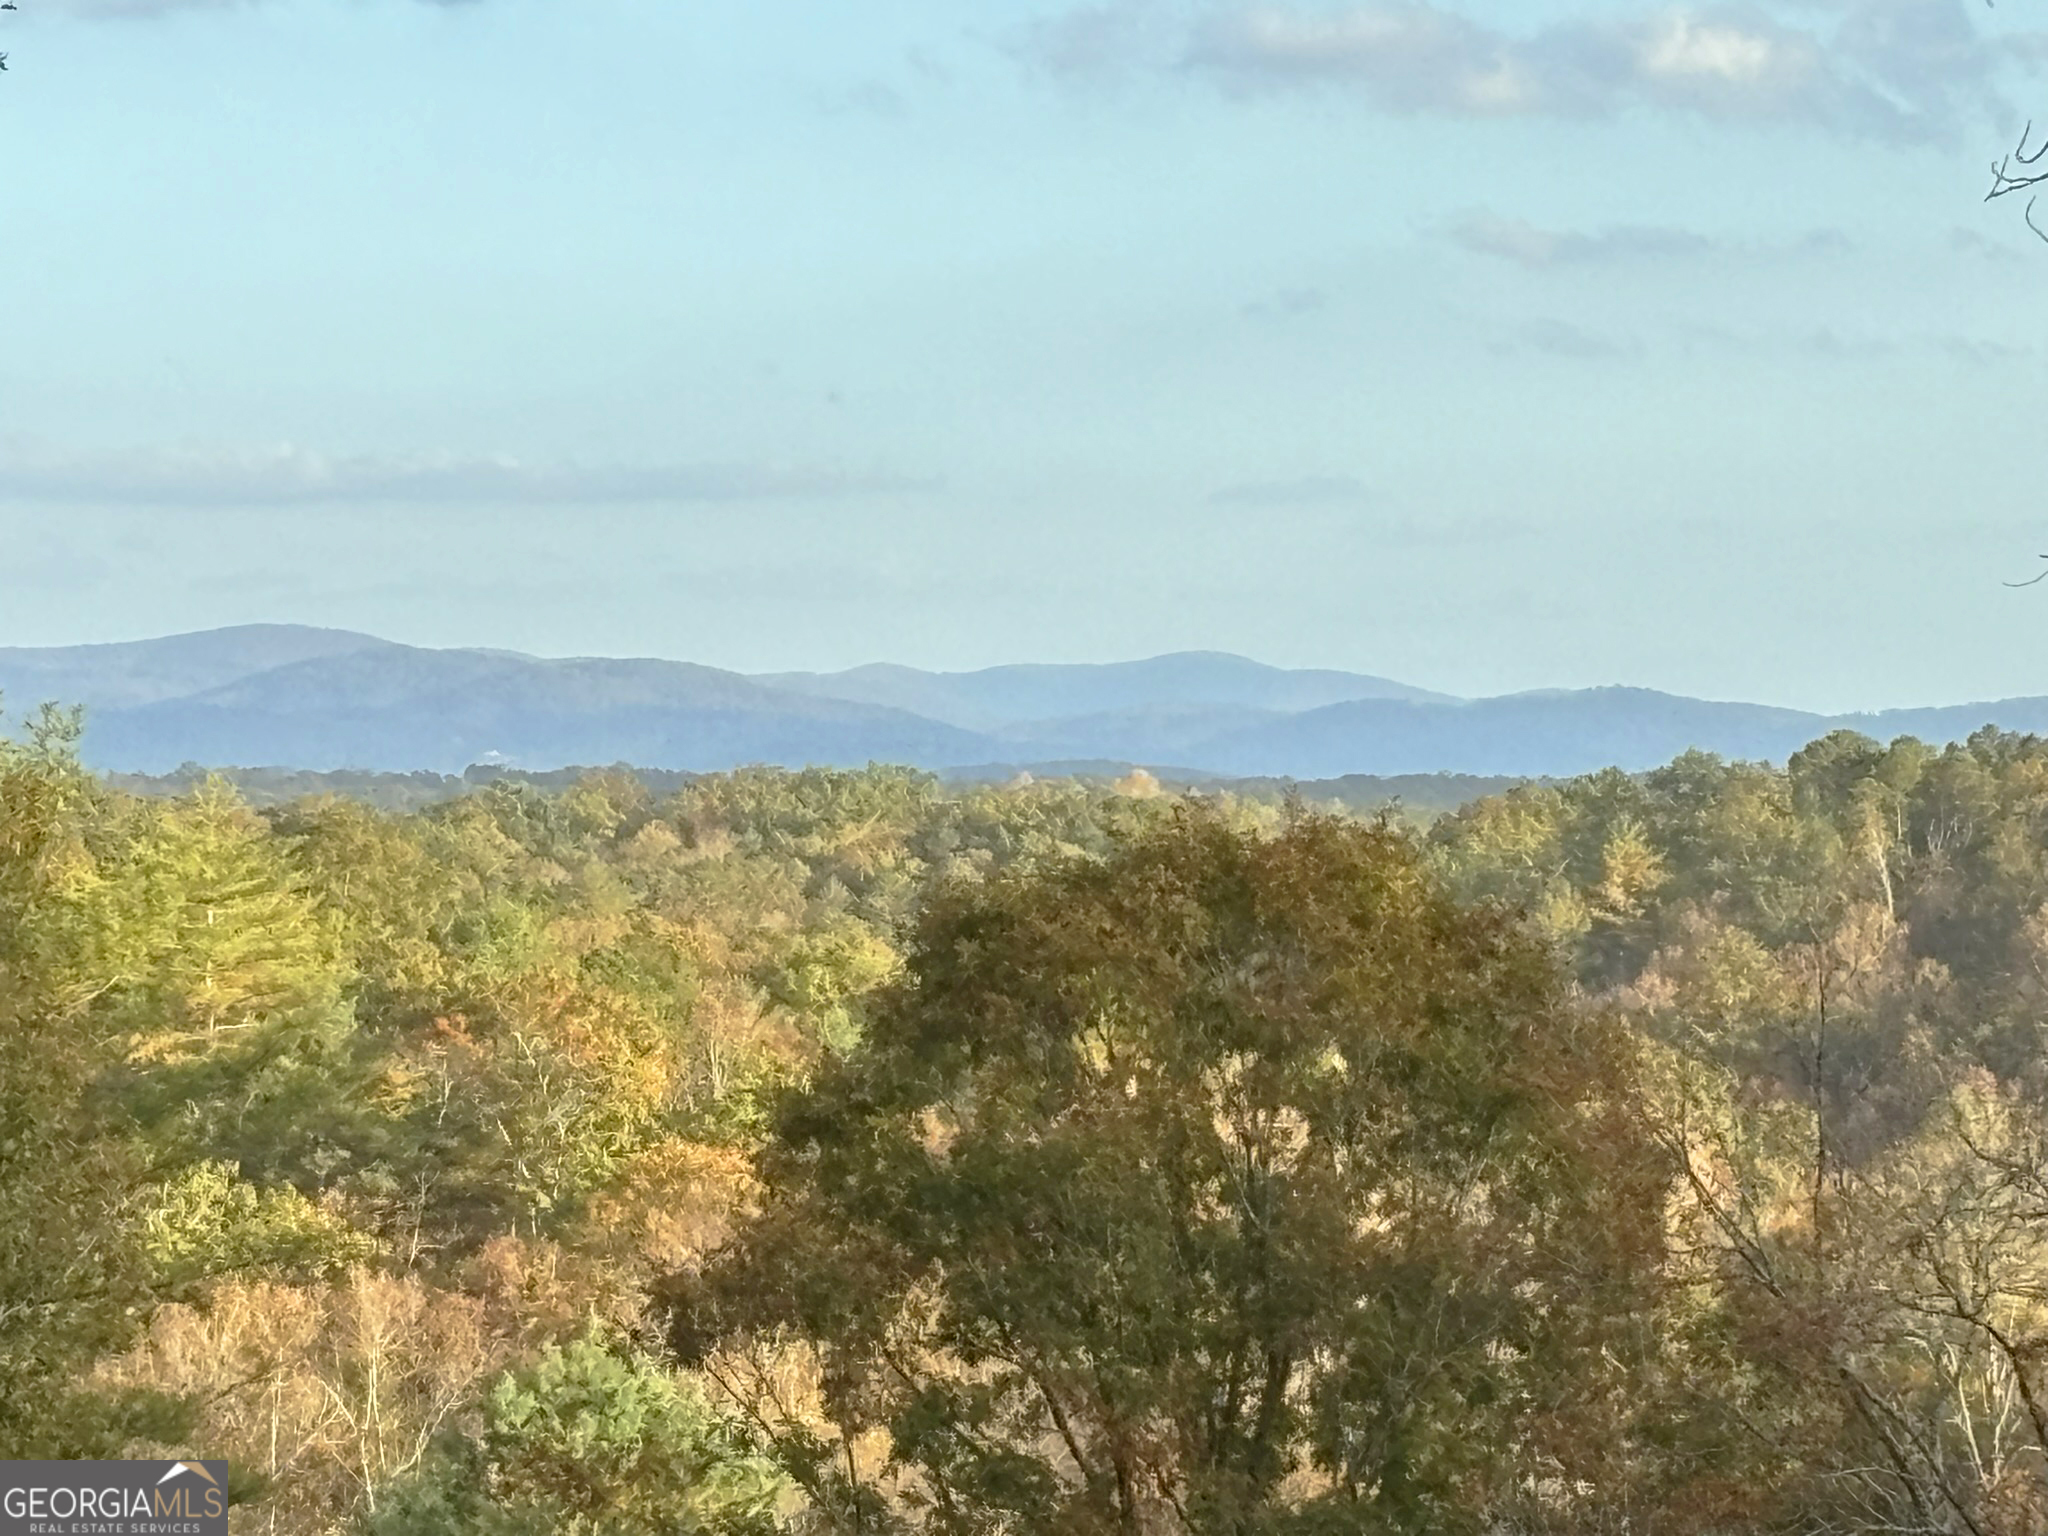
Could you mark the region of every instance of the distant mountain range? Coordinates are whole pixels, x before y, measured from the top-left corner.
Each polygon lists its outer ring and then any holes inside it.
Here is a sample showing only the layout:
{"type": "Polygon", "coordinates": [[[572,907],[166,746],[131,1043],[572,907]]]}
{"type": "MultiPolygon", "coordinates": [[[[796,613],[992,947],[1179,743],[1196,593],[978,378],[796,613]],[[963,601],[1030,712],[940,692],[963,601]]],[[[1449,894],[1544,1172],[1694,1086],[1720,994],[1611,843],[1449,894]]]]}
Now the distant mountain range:
{"type": "Polygon", "coordinates": [[[1191,652],[1131,662],[1090,665],[1011,664],[967,673],[935,673],[880,663],[833,674],[793,673],[759,675],[755,681],[799,693],[902,709],[966,729],[997,732],[1029,725],[1172,715],[1185,718],[1234,708],[1252,715],[1289,714],[1343,702],[1371,699],[1448,703],[1451,697],[1377,677],[1325,670],[1281,670],[1226,653],[1191,652]]]}
{"type": "Polygon", "coordinates": [[[346,631],[266,624],[121,644],[0,650],[0,697],[13,712],[49,699],[87,709],[86,759],[105,770],[163,774],[184,765],[455,772],[488,761],[534,769],[625,762],[648,768],[712,771],[749,763],[859,765],[874,760],[981,773],[1070,762],[1146,764],[1192,774],[1329,779],[1358,774],[1566,775],[1608,766],[1645,769],[1693,747],[1741,758],[1778,760],[1831,729],[1954,741],[1987,724],[2048,734],[2048,696],[1840,717],[1617,687],[1462,700],[1366,674],[1273,668],[1233,655],[1197,652],[1108,665],[1013,665],[955,674],[876,664],[844,672],[747,675],[670,660],[546,659],[498,651],[410,647],[346,631]]]}

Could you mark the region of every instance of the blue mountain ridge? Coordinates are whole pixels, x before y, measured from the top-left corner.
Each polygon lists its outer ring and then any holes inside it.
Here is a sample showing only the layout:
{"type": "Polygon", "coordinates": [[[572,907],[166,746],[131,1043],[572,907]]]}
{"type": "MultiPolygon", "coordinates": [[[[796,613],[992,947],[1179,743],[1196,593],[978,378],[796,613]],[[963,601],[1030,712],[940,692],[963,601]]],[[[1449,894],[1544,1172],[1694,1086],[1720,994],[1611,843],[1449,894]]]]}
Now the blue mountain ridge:
{"type": "Polygon", "coordinates": [[[543,658],[502,651],[416,648],[346,631],[268,624],[100,646],[0,649],[0,698],[15,712],[47,699],[86,707],[85,759],[106,770],[162,774],[183,765],[456,772],[483,760],[543,769],[579,763],[629,762],[643,767],[711,771],[752,763],[855,766],[881,760],[936,770],[1073,761],[1145,763],[1210,774],[1328,779],[1355,774],[1567,775],[1607,766],[1644,769],[1693,748],[1739,758],[1778,760],[1832,729],[1955,741],[1986,725],[2048,733],[2048,696],[1838,716],[1615,686],[1462,700],[1365,674],[1276,668],[1224,653],[1192,652],[1108,665],[1041,664],[945,674],[895,666],[753,676],[684,662],[617,658],[543,658]]]}

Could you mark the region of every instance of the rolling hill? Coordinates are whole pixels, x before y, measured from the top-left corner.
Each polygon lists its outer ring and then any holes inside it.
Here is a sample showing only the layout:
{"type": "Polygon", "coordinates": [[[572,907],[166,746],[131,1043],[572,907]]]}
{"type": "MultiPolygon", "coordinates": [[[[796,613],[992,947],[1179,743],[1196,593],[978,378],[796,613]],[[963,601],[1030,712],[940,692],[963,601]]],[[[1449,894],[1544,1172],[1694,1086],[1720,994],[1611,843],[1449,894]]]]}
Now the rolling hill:
{"type": "Polygon", "coordinates": [[[1283,773],[1319,778],[1362,772],[1385,775],[1440,772],[1565,776],[1613,766],[1634,770],[1656,766],[1693,747],[1734,758],[1779,760],[1836,726],[1827,716],[1765,706],[1703,701],[1643,689],[1611,688],[1521,694],[1449,704],[1359,700],[1223,733],[1188,747],[1191,762],[1235,775],[1283,773]]]}
{"type": "Polygon", "coordinates": [[[858,765],[874,760],[926,763],[989,755],[985,744],[973,734],[902,711],[783,693],[733,673],[676,662],[602,659],[550,660],[497,653],[386,646],[288,663],[189,695],[89,713],[84,753],[95,766],[159,773],[187,763],[456,772],[478,761],[507,761],[529,766],[626,761],[651,767],[705,770],[752,762],[858,765]]]}
{"type": "Polygon", "coordinates": [[[1833,728],[1955,741],[1987,724],[2048,733],[2048,697],[1837,716],[1617,687],[1460,700],[1366,674],[1281,669],[1214,652],[1104,665],[1013,666],[953,674],[879,665],[845,672],[748,675],[672,660],[596,658],[549,659],[498,651],[416,648],[346,631],[285,626],[250,626],[156,640],[54,649],[0,649],[0,692],[13,711],[48,699],[87,707],[86,760],[104,770],[163,774],[186,764],[455,774],[474,763],[507,763],[531,770],[623,761],[650,769],[712,771],[749,763],[854,765],[887,760],[942,771],[1067,763],[1144,764],[1194,776],[1338,778],[1348,775],[1564,776],[1610,765],[1640,770],[1694,747],[1737,758],[1779,759],[1833,728]]]}
{"type": "Polygon", "coordinates": [[[1336,671],[1279,669],[1228,653],[1186,652],[1130,662],[1099,664],[1021,664],[957,673],[932,672],[881,663],[830,674],[792,673],[762,675],[759,681],[794,692],[902,708],[969,729],[990,730],[1085,717],[1167,709],[1222,708],[1289,713],[1350,700],[1390,699],[1445,702],[1448,697],[1380,677],[1336,671]]]}
{"type": "Polygon", "coordinates": [[[98,709],[123,708],[192,695],[264,671],[296,662],[397,647],[372,636],[347,631],[287,625],[248,625],[142,641],[46,648],[0,648],[0,698],[11,708],[52,701],[98,709]]]}

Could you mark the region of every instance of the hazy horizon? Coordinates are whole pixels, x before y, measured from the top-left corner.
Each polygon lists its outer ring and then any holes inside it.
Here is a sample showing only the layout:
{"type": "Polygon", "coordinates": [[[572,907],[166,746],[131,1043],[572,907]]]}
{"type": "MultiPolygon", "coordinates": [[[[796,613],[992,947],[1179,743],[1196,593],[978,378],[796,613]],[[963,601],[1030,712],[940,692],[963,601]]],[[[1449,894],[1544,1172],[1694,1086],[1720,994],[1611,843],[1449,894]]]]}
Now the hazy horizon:
{"type": "MultiPolygon", "coordinates": [[[[1624,679],[1569,685],[1542,685],[1490,694],[1461,694],[1417,678],[1367,666],[1340,666],[1315,662],[1283,663],[1261,656],[1204,645],[1142,654],[1087,656],[1056,660],[1023,654],[965,667],[926,666],[881,656],[832,667],[800,665],[770,668],[728,666],[696,656],[643,651],[538,651],[483,644],[426,644],[347,625],[305,625],[290,619],[258,619],[194,630],[60,642],[49,645],[17,645],[0,634],[0,654],[10,650],[50,650],[143,643],[231,630],[276,627],[317,628],[358,634],[415,648],[504,654],[542,661],[659,661],[711,666],[752,679],[804,674],[834,676],[875,667],[900,668],[942,676],[963,676],[1009,668],[1131,666],[1174,658],[1203,656],[1233,659],[1283,671],[1326,672],[1371,677],[1441,696],[1447,702],[1480,702],[1505,698],[1602,689],[1635,690],[1676,694],[1676,690],[1624,679]]],[[[1825,717],[1945,708],[2017,698],[2048,697],[2048,684],[2031,693],[1894,699],[1871,705],[1830,709],[1783,703],[1774,699],[1711,694],[1676,695],[1711,703],[1742,703],[1797,710],[1825,717]]],[[[18,707],[29,701],[0,697],[0,713],[18,707]]]]}

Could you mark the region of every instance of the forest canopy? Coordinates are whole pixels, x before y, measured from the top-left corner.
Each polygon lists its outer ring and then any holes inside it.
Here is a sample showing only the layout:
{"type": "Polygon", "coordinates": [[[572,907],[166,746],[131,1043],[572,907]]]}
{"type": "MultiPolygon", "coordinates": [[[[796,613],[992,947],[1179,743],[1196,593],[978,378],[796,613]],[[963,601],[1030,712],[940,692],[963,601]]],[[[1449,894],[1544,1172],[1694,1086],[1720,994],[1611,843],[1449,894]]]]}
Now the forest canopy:
{"type": "Polygon", "coordinates": [[[1518,786],[1429,821],[1123,781],[950,785],[908,770],[735,772],[662,785],[614,772],[551,785],[499,781],[408,811],[323,795],[253,807],[224,780],[138,795],[80,769],[71,722],[46,713],[0,745],[0,1444],[12,1456],[211,1454],[233,1461],[240,1522],[289,1533],[1671,1531],[2035,1532],[2048,1517],[2048,1118],[2048,742],[1988,731],[1950,749],[1831,735],[1779,767],[1688,755],[1654,771],[1518,786]]]}

